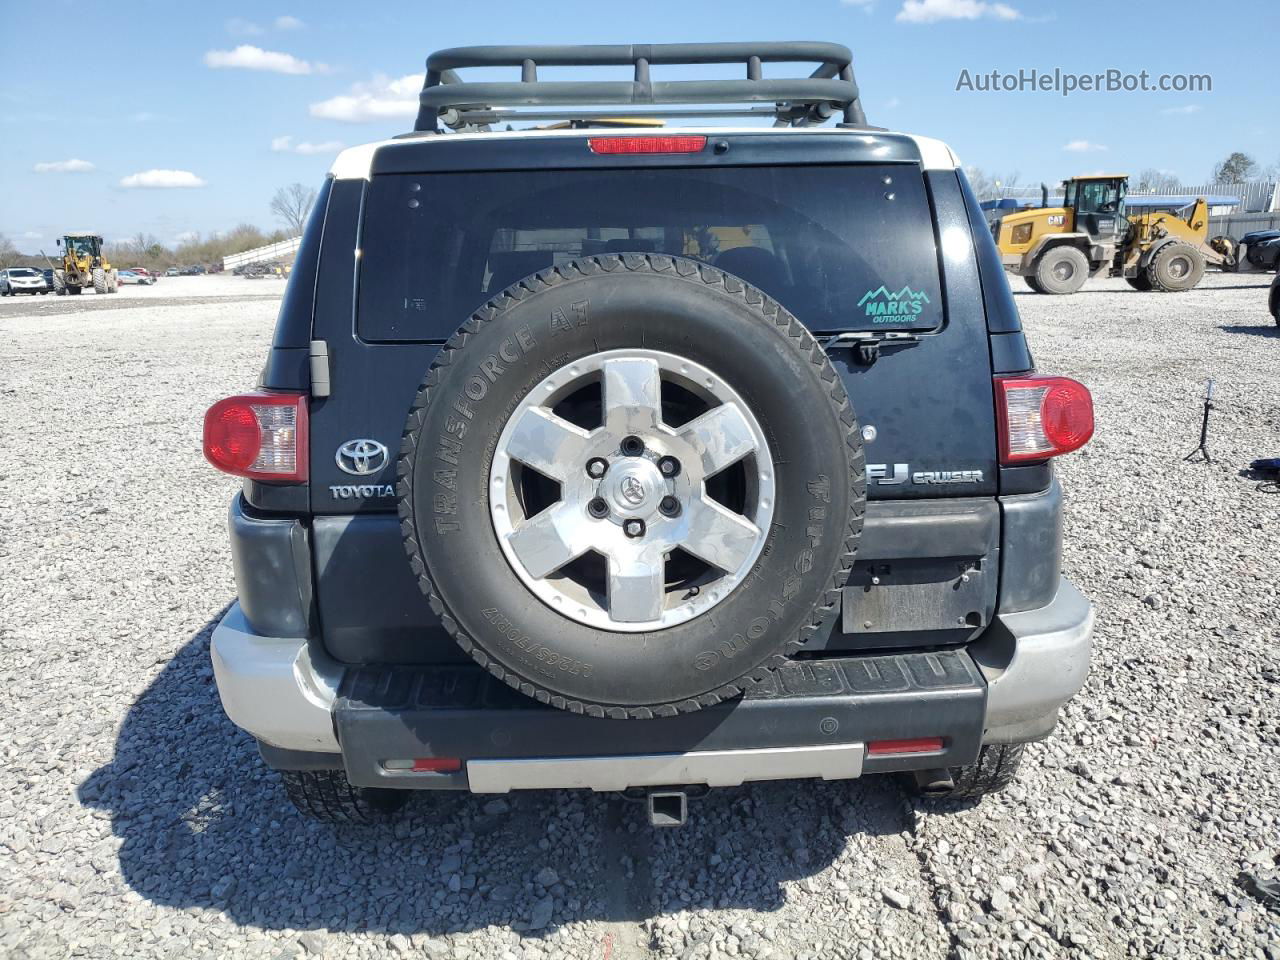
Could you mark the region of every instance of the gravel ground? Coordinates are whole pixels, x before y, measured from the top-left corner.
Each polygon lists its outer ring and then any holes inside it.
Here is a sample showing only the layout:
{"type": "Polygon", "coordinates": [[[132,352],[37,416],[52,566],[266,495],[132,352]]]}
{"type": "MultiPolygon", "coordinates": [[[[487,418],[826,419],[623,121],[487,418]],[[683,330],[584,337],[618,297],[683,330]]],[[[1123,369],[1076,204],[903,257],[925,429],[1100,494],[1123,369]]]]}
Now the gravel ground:
{"type": "Polygon", "coordinates": [[[200,460],[199,419],[210,400],[249,386],[269,343],[276,299],[239,292],[251,282],[226,277],[167,280],[135,296],[0,302],[5,375],[0,386],[0,673],[12,694],[0,743],[0,956],[355,957],[389,953],[432,958],[845,957],[1280,957],[1280,922],[1236,886],[1239,872],[1273,869],[1280,849],[1280,740],[1276,518],[1280,497],[1259,492],[1241,470],[1253,457],[1280,455],[1280,337],[1265,310],[1266,277],[1213,276],[1189,295],[1138,294],[1108,280],[1071,299],[1018,295],[1040,368],[1079,377],[1094,389],[1100,428],[1090,448],[1061,462],[1069,499],[1065,566],[1099,609],[1093,674],[1051,740],[1031,750],[1019,785],[970,809],[908,800],[883,777],[846,784],[769,784],[717,792],[697,805],[685,830],[655,832],[641,825],[640,808],[614,798],[579,794],[420,798],[397,828],[333,830],[300,820],[246,738],[222,716],[208,663],[209,630],[234,594],[223,516],[235,485],[200,460]],[[1210,465],[1181,462],[1196,443],[1202,382],[1219,378],[1210,465]]]}

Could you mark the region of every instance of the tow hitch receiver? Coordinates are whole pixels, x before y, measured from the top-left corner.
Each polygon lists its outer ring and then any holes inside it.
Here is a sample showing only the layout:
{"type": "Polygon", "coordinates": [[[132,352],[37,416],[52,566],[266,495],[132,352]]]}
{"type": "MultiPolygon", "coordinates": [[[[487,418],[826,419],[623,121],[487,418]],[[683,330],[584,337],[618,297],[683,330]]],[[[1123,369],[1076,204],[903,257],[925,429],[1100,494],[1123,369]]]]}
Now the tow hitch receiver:
{"type": "Polygon", "coordinates": [[[650,824],[653,827],[679,827],[686,823],[688,811],[688,794],[683,790],[652,790],[647,793],[647,805],[650,824]]]}

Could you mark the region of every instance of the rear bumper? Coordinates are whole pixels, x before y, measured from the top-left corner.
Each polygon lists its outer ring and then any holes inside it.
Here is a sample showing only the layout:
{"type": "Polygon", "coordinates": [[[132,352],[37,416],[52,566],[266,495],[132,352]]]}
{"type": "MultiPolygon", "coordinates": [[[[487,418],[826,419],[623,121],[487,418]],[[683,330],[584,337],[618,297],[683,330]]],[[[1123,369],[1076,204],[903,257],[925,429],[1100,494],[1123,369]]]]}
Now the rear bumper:
{"type": "Polygon", "coordinates": [[[265,637],[254,633],[236,603],[213,632],[212,657],[223,706],[231,720],[261,741],[264,758],[277,768],[343,767],[354,785],[503,792],[511,789],[584,787],[599,790],[685,783],[723,785],[752,780],[811,777],[848,778],[870,773],[955,766],[971,762],[983,743],[1038,739],[1051,732],[1061,706],[1080,689],[1087,673],[1093,622],[1092,607],[1075,587],[1063,580],[1052,603],[1037,610],[1000,615],[982,638],[964,649],[923,653],[866,655],[794,664],[740,700],[682,716],[645,721],[619,721],[578,716],[536,703],[470,666],[347,668],[316,652],[307,640],[265,637]],[[943,749],[923,754],[867,755],[869,741],[941,736],[943,749]],[[457,757],[464,762],[457,772],[414,772],[403,765],[420,757],[457,757]]]}

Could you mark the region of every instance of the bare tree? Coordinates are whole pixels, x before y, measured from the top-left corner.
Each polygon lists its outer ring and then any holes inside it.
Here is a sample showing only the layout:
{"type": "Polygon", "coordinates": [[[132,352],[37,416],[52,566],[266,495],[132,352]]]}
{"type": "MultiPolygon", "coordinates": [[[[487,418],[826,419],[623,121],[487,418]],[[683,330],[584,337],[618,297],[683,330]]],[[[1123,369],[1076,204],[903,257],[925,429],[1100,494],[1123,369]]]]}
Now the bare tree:
{"type": "Polygon", "coordinates": [[[10,240],[7,235],[0,233],[0,267],[8,266],[15,258],[19,256],[19,252],[10,240]]]}
{"type": "Polygon", "coordinates": [[[1257,163],[1251,156],[1239,151],[1233,151],[1224,161],[1214,166],[1213,177],[1214,181],[1220,183],[1237,183],[1246,181],[1257,172],[1257,163]]]}
{"type": "Polygon", "coordinates": [[[1137,193],[1168,193],[1176,191],[1180,186],[1180,181],[1176,175],[1153,168],[1148,168],[1141,171],[1136,180],[1134,188],[1137,193]]]}
{"type": "Polygon", "coordinates": [[[290,236],[297,236],[301,234],[306,221],[317,195],[317,191],[300,183],[294,183],[277,190],[270,204],[271,212],[285,223],[290,236]]]}
{"type": "Polygon", "coordinates": [[[1017,171],[1004,175],[989,175],[980,168],[973,166],[964,167],[966,176],[975,194],[980,202],[999,199],[1007,192],[1015,188],[1019,183],[1020,175],[1017,171]]]}

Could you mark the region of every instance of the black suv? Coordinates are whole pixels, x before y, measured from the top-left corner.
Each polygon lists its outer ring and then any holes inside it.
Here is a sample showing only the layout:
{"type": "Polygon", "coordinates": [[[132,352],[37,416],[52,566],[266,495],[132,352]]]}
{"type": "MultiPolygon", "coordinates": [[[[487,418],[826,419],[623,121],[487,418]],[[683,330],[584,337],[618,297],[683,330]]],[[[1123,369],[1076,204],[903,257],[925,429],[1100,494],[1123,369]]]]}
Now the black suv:
{"type": "Polygon", "coordinates": [[[866,125],[846,48],[825,43],[465,48],[431,55],[415,132],[343,152],[332,166],[302,241],[257,392],[217,402],[205,417],[205,456],[245,480],[229,515],[238,598],[212,636],[212,662],[227,715],[255,737],[301,811],[326,819],[369,820],[390,815],[414,788],[503,793],[516,788],[585,788],[647,796],[652,823],[681,823],[690,791],[757,780],[908,772],[927,794],[973,797],[1009,782],[1026,742],[1045,737],[1087,673],[1093,617],[1089,602],[1061,576],[1061,500],[1051,458],[1084,445],[1094,429],[1090,396],[1078,382],[1036,373],[984,214],[945,144],[866,125]],[[540,82],[539,66],[630,66],[633,81],[540,82]],[[741,65],[741,79],[657,81],[650,72],[702,63],[741,65]],[[774,126],[672,127],[655,118],[738,112],[774,126]],[[516,67],[518,82],[467,82],[463,70],[516,67]],[[766,65],[816,63],[805,78],[765,78],[766,65]],[[616,104],[655,104],[643,118],[617,116],[616,104]]]}

